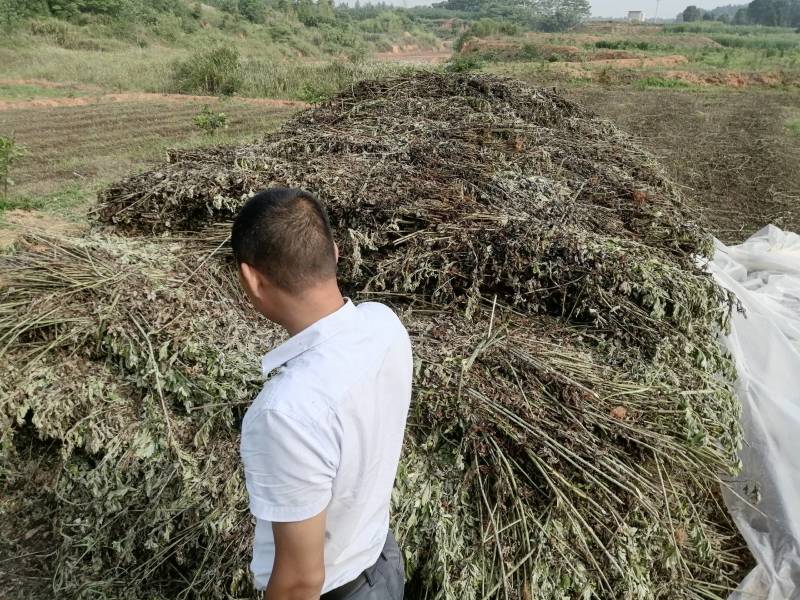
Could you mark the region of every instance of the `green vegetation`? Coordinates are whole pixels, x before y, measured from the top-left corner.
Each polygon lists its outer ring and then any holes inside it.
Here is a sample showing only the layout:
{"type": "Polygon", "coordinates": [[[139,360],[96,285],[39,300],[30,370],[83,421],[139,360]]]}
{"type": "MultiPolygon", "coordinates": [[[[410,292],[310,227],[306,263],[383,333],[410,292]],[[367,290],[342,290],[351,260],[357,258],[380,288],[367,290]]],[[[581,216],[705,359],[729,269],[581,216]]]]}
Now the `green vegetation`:
{"type": "Polygon", "coordinates": [[[779,51],[793,50],[800,49],[800,35],[795,34],[750,36],[746,36],[733,34],[718,34],[710,36],[713,40],[722,46],[729,48],[746,48],[779,51]]]}
{"type": "Polygon", "coordinates": [[[211,135],[215,134],[218,130],[227,127],[227,117],[225,113],[212,111],[208,105],[205,105],[201,111],[194,117],[193,122],[199,129],[208,134],[211,135]]]}
{"type": "Polygon", "coordinates": [[[495,36],[516,36],[522,33],[523,30],[521,26],[514,22],[487,18],[482,18],[472,22],[469,26],[457,39],[454,44],[454,49],[459,52],[471,38],[485,38],[495,36]]]}
{"type": "Polygon", "coordinates": [[[786,124],[787,129],[794,135],[800,136],[800,117],[796,117],[788,120],[786,124]]]}
{"type": "Polygon", "coordinates": [[[55,192],[39,196],[23,196],[0,199],[0,216],[3,211],[16,209],[27,210],[39,210],[57,214],[65,218],[75,218],[81,216],[75,214],[76,207],[85,206],[94,195],[94,191],[78,185],[73,184],[55,192]]]}
{"type": "Polygon", "coordinates": [[[730,5],[707,11],[694,5],[689,6],[682,12],[682,19],[686,23],[718,21],[724,23],[732,23],[737,25],[754,24],[772,27],[800,27],[800,0],[753,0],[750,4],[743,6],[730,5]]]}
{"type": "Polygon", "coordinates": [[[13,136],[4,136],[0,135],[0,197],[7,197],[9,185],[14,185],[10,177],[10,170],[16,159],[23,155],[25,149],[17,143],[13,136]]]}
{"type": "Polygon", "coordinates": [[[341,74],[360,70],[354,67],[321,67],[322,62],[357,63],[372,53],[404,48],[436,49],[441,45],[443,38],[455,35],[451,29],[439,31],[439,21],[417,15],[413,11],[383,7],[335,8],[325,1],[257,6],[251,2],[203,4],[170,0],[166,9],[156,0],[140,0],[140,13],[148,18],[133,18],[132,2],[66,2],[76,10],[57,10],[46,3],[0,0],[0,59],[4,77],[90,84],[106,90],[257,95],[282,89],[291,91],[291,97],[307,97],[332,88],[331,77],[334,73],[336,85],[350,79],[341,74]],[[323,76],[324,81],[298,81],[299,74],[323,76]]]}
{"type": "Polygon", "coordinates": [[[530,0],[526,2],[518,2],[511,0],[446,0],[435,5],[436,7],[458,11],[474,18],[483,18],[502,19],[519,24],[525,28],[544,31],[565,31],[573,27],[590,15],[590,4],[588,0],[530,0]]]}
{"type": "Polygon", "coordinates": [[[171,91],[190,94],[231,95],[241,90],[242,84],[242,78],[239,52],[235,47],[227,46],[220,46],[206,51],[197,52],[186,59],[175,64],[172,79],[169,85],[171,91]]]}
{"type": "Polygon", "coordinates": [[[463,56],[456,55],[446,64],[445,69],[449,72],[461,73],[464,72],[482,69],[486,62],[477,55],[476,54],[463,56]]]}
{"type": "Polygon", "coordinates": [[[4,84],[0,83],[0,100],[12,101],[19,100],[26,100],[38,98],[74,97],[86,95],[88,93],[69,86],[46,87],[30,84],[4,84]]]}
{"type": "Polygon", "coordinates": [[[669,79],[658,76],[651,76],[640,79],[636,81],[636,86],[641,89],[663,89],[690,88],[689,84],[684,81],[673,79],[669,79]]]}
{"type": "Polygon", "coordinates": [[[664,26],[664,32],[669,33],[683,34],[686,33],[696,34],[729,33],[739,35],[760,35],[791,34],[795,32],[793,28],[785,27],[770,27],[754,24],[750,25],[744,24],[726,24],[722,22],[708,21],[689,23],[668,24],[664,26]]]}
{"type": "Polygon", "coordinates": [[[661,47],[651,42],[631,40],[599,40],[592,45],[596,48],[601,49],[628,50],[636,50],[647,51],[656,49],[661,47]]]}

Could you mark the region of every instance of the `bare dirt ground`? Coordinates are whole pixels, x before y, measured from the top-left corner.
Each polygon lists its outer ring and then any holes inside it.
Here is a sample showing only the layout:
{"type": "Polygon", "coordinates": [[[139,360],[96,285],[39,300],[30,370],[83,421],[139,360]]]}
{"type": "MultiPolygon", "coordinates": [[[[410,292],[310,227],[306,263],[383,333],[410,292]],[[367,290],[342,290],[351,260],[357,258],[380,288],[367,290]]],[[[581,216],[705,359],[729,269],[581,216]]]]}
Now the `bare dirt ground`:
{"type": "Polygon", "coordinates": [[[194,99],[177,102],[162,99],[132,102],[95,103],[77,106],[29,107],[0,111],[0,131],[15,131],[15,138],[25,149],[25,154],[14,167],[13,178],[16,183],[12,191],[15,195],[41,195],[50,193],[69,183],[84,183],[97,180],[105,181],[118,177],[148,161],[160,160],[166,147],[185,144],[209,144],[228,141],[244,135],[269,131],[295,111],[302,103],[248,104],[237,101],[218,104],[218,108],[227,115],[229,127],[216,136],[209,136],[199,131],[193,123],[193,118],[207,101],[194,99]]]}
{"type": "Polygon", "coordinates": [[[447,45],[437,49],[421,49],[414,45],[409,45],[405,46],[394,46],[391,51],[377,53],[372,57],[379,62],[392,62],[404,64],[440,64],[446,62],[453,54],[452,48],[447,45]]]}
{"type": "Polygon", "coordinates": [[[726,242],[741,241],[766,224],[772,223],[794,231],[800,231],[800,136],[791,133],[785,125],[789,116],[800,114],[800,95],[793,91],[765,90],[751,91],[719,90],[700,92],[681,90],[640,90],[605,88],[593,85],[560,90],[567,96],[604,117],[612,119],[621,127],[639,138],[644,147],[659,156],[674,180],[686,188],[686,193],[698,208],[704,221],[716,236],[726,242]]]}
{"type": "Polygon", "coordinates": [[[4,227],[0,227],[0,249],[12,245],[17,237],[26,233],[73,234],[86,229],[84,224],[40,211],[13,209],[2,214],[4,227]]]}

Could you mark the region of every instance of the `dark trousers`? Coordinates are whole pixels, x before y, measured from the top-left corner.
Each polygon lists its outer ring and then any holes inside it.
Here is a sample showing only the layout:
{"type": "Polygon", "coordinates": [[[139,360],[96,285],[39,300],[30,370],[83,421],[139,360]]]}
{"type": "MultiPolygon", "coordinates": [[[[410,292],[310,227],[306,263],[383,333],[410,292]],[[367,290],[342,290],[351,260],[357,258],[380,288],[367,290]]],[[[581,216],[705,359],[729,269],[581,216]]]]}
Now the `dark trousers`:
{"type": "Polygon", "coordinates": [[[382,551],[376,563],[367,569],[354,580],[322,595],[320,600],[403,600],[405,577],[403,559],[398,545],[390,530],[382,551]]]}

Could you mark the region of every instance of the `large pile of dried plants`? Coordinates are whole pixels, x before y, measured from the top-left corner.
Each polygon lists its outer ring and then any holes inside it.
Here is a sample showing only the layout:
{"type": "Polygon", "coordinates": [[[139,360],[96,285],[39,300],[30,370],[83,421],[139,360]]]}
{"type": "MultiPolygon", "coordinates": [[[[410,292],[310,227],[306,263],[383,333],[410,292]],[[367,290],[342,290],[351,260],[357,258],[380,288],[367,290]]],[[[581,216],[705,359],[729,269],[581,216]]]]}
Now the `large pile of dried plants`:
{"type": "Polygon", "coordinates": [[[393,502],[393,526],[406,553],[410,597],[436,600],[590,598],[725,598],[747,558],[718,498],[719,475],[736,471],[740,435],[731,364],[717,344],[731,301],[696,264],[713,246],[655,160],[615,127],[546,90],[491,76],[426,73],[361,83],[289,121],[280,131],[250,145],[171,153],[168,164],[112,185],[101,193],[94,232],[78,239],[28,237],[0,261],[0,321],[3,511],[22,522],[36,517],[54,541],[50,575],[57,593],[79,598],[250,598],[248,568],[251,526],[238,459],[238,421],[261,384],[257,359],[283,335],[252,312],[241,296],[226,247],[229,220],[249,195],[272,184],[304,187],[318,194],[329,210],[342,253],[341,282],[354,299],[377,299],[395,307],[410,330],[415,352],[415,397],[393,502]],[[33,487],[22,485],[42,456],[56,466],[33,487]]]}

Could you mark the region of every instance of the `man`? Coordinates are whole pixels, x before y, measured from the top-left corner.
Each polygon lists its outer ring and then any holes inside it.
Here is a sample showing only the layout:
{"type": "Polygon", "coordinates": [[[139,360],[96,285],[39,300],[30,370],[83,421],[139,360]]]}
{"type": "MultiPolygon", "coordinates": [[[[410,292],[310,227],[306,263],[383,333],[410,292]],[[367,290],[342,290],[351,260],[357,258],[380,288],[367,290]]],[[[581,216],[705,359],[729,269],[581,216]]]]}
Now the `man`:
{"type": "Polygon", "coordinates": [[[257,311],[285,328],[292,337],[265,355],[261,365],[265,375],[277,370],[247,411],[242,426],[241,450],[251,511],[256,521],[252,569],[257,588],[265,590],[265,600],[367,600],[401,600],[405,576],[400,551],[389,529],[389,503],[400,454],[411,393],[412,359],[410,340],[400,321],[390,309],[378,303],[355,304],[341,295],[336,278],[338,254],[326,212],[318,200],[300,189],[271,188],[249,199],[234,221],[231,239],[242,285],[257,311]]]}

